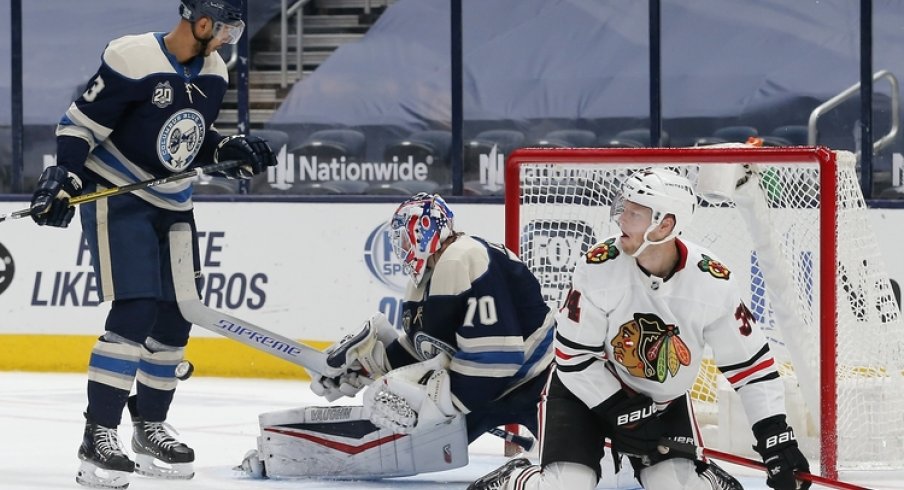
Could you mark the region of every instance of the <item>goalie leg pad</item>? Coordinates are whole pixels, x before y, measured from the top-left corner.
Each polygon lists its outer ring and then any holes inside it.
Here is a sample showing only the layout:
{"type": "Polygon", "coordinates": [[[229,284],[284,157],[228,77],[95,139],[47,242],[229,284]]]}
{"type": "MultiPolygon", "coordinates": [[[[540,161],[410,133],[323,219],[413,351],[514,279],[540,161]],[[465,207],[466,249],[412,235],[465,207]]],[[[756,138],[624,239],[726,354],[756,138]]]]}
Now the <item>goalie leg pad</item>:
{"type": "Polygon", "coordinates": [[[429,431],[405,435],[378,428],[364,417],[362,406],[333,406],[329,407],[308,407],[260,414],[261,435],[258,439],[258,457],[266,471],[266,476],[274,478],[308,477],[346,479],[370,479],[407,476],[428,472],[443,471],[460,467],[468,464],[467,439],[464,416],[458,416],[435,426],[429,431]]]}

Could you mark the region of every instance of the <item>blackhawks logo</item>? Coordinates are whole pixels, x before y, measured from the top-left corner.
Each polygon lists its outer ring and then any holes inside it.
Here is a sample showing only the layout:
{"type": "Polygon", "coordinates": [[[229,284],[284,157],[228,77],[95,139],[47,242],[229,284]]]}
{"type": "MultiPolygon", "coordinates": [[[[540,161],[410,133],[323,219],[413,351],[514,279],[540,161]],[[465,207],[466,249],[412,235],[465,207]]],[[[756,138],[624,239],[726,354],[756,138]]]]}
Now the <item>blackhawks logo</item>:
{"type": "Polygon", "coordinates": [[[634,376],[664,383],[669,375],[674,377],[681,366],[690,366],[691,354],[689,349],[681,338],[678,326],[667,324],[656,315],[636,313],[633,319],[621,325],[615,338],[611,340],[615,361],[622,365],[634,376]]]}
{"type": "Polygon", "coordinates": [[[698,268],[703,272],[707,272],[714,277],[718,279],[729,279],[731,272],[725,265],[720,262],[713,259],[703,253],[702,258],[697,264],[698,268]]]}
{"type": "Polygon", "coordinates": [[[610,259],[614,259],[621,253],[614,245],[616,238],[611,238],[593,247],[590,251],[586,253],[586,263],[596,263],[594,264],[602,263],[610,259]]]}

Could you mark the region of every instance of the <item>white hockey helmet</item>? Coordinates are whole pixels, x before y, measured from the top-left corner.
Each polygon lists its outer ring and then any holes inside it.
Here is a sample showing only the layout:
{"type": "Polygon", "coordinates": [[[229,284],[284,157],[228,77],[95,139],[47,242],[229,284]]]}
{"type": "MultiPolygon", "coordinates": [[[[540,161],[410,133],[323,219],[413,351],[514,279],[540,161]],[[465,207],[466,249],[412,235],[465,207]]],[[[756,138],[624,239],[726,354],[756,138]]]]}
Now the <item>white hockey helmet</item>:
{"type": "Polygon", "coordinates": [[[621,192],[616,198],[611,209],[612,220],[617,220],[624,207],[624,201],[629,201],[650,208],[652,212],[652,221],[644,236],[644,244],[632,255],[636,256],[649,245],[662,243],[679,235],[690,223],[697,206],[697,198],[693,187],[687,178],[678,174],[671,170],[662,168],[649,168],[635,171],[623,184],[621,192]],[[671,214],[675,219],[675,224],[670,234],[661,240],[654,242],[649,241],[648,234],[660,224],[665,217],[671,214]]]}
{"type": "Polygon", "coordinates": [[[412,277],[416,285],[421,283],[427,272],[427,260],[441,248],[443,242],[454,233],[453,221],[454,215],[445,202],[438,194],[429,194],[421,192],[401,203],[395,212],[390,223],[391,243],[393,251],[402,264],[404,272],[412,277]]]}

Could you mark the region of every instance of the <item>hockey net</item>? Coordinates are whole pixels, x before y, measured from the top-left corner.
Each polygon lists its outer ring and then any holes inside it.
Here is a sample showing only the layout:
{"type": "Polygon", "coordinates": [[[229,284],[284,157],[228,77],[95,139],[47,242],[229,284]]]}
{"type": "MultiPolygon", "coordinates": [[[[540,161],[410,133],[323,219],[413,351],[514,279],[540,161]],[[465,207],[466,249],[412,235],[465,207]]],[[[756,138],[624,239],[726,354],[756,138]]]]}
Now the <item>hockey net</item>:
{"type": "MultiPolygon", "coordinates": [[[[617,227],[609,221],[609,207],[626,176],[640,168],[666,165],[686,175],[696,186],[703,166],[703,175],[731,175],[731,191],[717,199],[702,197],[691,227],[682,236],[710,249],[743,281],[747,303],[769,340],[785,384],[789,418],[810,461],[821,460],[823,475],[834,475],[837,469],[904,468],[904,327],[866,211],[852,154],[819,148],[742,148],[644,149],[525,149],[511,154],[506,169],[506,242],[540,279],[546,299],[558,309],[567,293],[573,266],[593,244],[617,233],[617,227]],[[745,183],[734,190],[738,178],[745,183]]],[[[751,456],[753,438],[740,401],[711,360],[706,359],[691,393],[708,446],[751,456]]]]}

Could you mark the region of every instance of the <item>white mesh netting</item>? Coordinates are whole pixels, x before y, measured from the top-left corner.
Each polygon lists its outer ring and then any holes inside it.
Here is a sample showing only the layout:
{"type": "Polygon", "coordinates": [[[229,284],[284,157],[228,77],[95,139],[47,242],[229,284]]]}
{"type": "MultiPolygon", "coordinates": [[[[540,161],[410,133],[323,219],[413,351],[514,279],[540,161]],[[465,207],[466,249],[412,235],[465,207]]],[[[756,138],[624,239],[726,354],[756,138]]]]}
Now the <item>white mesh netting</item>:
{"type": "MultiPolygon", "coordinates": [[[[834,232],[820,237],[820,173],[824,164],[817,158],[799,162],[759,163],[751,151],[739,151],[737,159],[723,149],[725,163],[739,165],[751,162],[748,182],[737,190],[732,201],[714,202],[704,199],[684,237],[713,250],[747,285],[748,304],[771,343],[789,390],[788,402],[801,404],[800,415],[791,418],[803,447],[813,462],[820,457],[820,415],[836,416],[838,468],[904,467],[904,329],[858,184],[853,154],[837,151],[835,179],[838,199],[826,209],[834,209],[834,232]],[[837,388],[835,399],[820,394],[820,335],[836,339],[837,388]],[[820,261],[833,259],[822,251],[834,249],[837,308],[821,315],[820,261]]],[[[520,218],[506,227],[517,227],[519,255],[540,279],[546,299],[558,307],[566,294],[574,264],[591,245],[617,232],[609,220],[609,207],[624,178],[636,169],[658,164],[643,162],[644,151],[660,153],[650,161],[663,161],[662,150],[635,150],[630,159],[614,160],[601,149],[598,163],[569,163],[567,151],[560,158],[550,149],[548,163],[521,163],[517,182],[507,181],[508,191],[515,185],[518,204],[520,218]]],[[[701,421],[718,424],[720,382],[715,366],[705,363],[692,393],[701,421]]],[[[696,183],[699,166],[678,151],[669,164],[696,183]]],[[[829,158],[830,152],[813,152],[814,157],[829,158]]],[[[592,160],[585,151],[579,160],[592,160]]],[[[776,161],[774,150],[768,160],[776,161]]]]}

